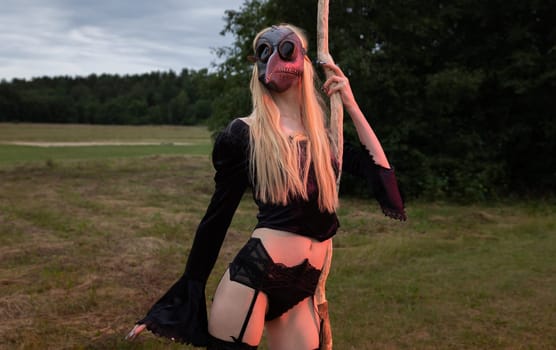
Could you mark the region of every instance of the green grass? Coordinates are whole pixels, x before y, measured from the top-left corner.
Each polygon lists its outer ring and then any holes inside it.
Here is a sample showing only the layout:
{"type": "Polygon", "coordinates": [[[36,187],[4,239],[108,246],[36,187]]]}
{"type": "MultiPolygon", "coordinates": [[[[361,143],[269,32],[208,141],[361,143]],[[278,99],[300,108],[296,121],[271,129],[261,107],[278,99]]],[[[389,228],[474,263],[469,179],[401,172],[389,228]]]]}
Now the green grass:
{"type": "Polygon", "coordinates": [[[8,123],[0,123],[0,166],[9,166],[15,163],[36,162],[45,162],[52,167],[57,161],[117,158],[140,157],[159,155],[172,155],[189,154],[204,155],[209,154],[212,148],[210,134],[205,127],[155,126],[114,126],[92,125],[8,123]],[[78,146],[68,146],[57,143],[77,142],[85,144],[78,146]],[[14,142],[35,143],[43,143],[39,145],[14,144],[14,142]],[[100,144],[96,145],[86,144],[91,142],[100,144]],[[148,143],[141,145],[128,143],[136,143],[148,143]]]}
{"type": "Polygon", "coordinates": [[[43,161],[52,164],[58,161],[65,160],[75,160],[98,159],[117,158],[142,157],[156,155],[170,155],[189,154],[206,155],[210,153],[212,145],[208,143],[185,145],[163,145],[153,146],[149,145],[117,146],[90,146],[68,147],[38,147],[30,146],[0,145],[0,165],[29,162],[43,161]]]}
{"type": "MultiPolygon", "coordinates": [[[[105,156],[75,158],[18,162],[16,158],[0,168],[0,349],[189,349],[144,333],[134,344],[122,339],[133,324],[181,273],[198,223],[210,199],[213,171],[208,156],[182,153],[135,157],[122,151],[121,156],[112,157],[118,146],[105,156]]],[[[340,213],[341,228],[334,240],[334,259],[327,289],[336,349],[556,349],[556,204],[548,202],[515,202],[468,205],[416,202],[408,203],[409,222],[401,223],[383,217],[374,201],[343,197],[340,213]]],[[[207,300],[211,299],[219,277],[253,228],[256,209],[247,193],[238,210],[207,288],[207,300]]],[[[43,148],[31,147],[39,153],[43,148]]]]}
{"type": "Polygon", "coordinates": [[[210,136],[208,129],[200,126],[129,126],[107,125],[63,124],[18,123],[0,123],[0,142],[26,141],[31,142],[74,142],[97,141],[160,141],[168,143],[187,142],[194,140],[207,140],[210,136]]]}
{"type": "Polygon", "coordinates": [[[350,315],[361,312],[360,304],[366,306],[364,319],[349,323],[348,332],[337,335],[337,340],[347,344],[361,343],[362,348],[464,348],[468,349],[553,348],[556,340],[554,331],[556,324],[554,296],[556,292],[556,223],[545,214],[554,210],[554,205],[545,204],[540,211],[530,211],[539,204],[476,206],[433,205],[421,203],[412,205],[416,213],[404,233],[380,234],[364,238],[348,235],[338,237],[335,263],[330,284],[330,298],[336,298],[343,307],[335,311],[341,320],[350,319],[350,315]],[[368,343],[362,343],[360,338],[373,339],[368,343]],[[355,298],[360,305],[350,302],[355,298]]]}

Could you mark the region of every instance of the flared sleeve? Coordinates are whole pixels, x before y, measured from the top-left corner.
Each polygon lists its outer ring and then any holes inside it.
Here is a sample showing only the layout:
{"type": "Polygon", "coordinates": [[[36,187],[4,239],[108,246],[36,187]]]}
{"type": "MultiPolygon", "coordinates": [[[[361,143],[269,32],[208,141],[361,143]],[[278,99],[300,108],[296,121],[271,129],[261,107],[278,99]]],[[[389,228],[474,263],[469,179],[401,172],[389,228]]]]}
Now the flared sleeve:
{"type": "Polygon", "coordinates": [[[186,265],[184,274],[152,307],[144,318],[136,323],[146,325],[148,329],[154,333],[180,342],[197,346],[205,346],[207,342],[208,328],[205,294],[206,283],[216,261],[226,234],[235,212],[249,183],[247,151],[249,139],[248,127],[243,121],[236,119],[216,138],[212,156],[213,163],[216,173],[214,178],[215,184],[215,189],[209,205],[196,231],[194,241],[186,265]]]}
{"type": "Polygon", "coordinates": [[[342,170],[348,173],[364,179],[378,202],[384,214],[389,217],[403,221],[407,219],[403,201],[399,189],[394,169],[392,168],[388,169],[376,164],[373,159],[369,151],[362,145],[356,147],[349,143],[345,143],[343,157],[342,170]]]}

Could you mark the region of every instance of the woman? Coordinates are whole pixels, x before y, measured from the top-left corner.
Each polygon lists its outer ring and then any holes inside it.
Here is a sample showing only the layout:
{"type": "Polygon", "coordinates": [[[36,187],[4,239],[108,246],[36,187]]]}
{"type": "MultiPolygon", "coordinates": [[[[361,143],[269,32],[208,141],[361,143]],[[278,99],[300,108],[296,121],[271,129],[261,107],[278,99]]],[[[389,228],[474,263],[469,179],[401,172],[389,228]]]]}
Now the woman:
{"type": "MultiPolygon", "coordinates": [[[[207,211],[198,228],[184,274],[136,326],[128,337],[133,338],[146,328],[162,336],[210,349],[257,349],[264,329],[271,349],[305,350],[319,348],[320,319],[313,299],[322,269],[326,267],[331,240],[339,225],[335,212],[338,206],[337,179],[339,171],[326,126],[323,104],[314,86],[313,69],[307,54],[307,41],[299,29],[289,24],[265,28],[255,38],[251,86],[253,110],[250,116],[232,121],[216,140],[213,152],[213,162],[216,170],[215,191],[207,211]],[[216,291],[207,323],[204,291],[206,282],[215,262],[226,232],[243,194],[249,185],[253,190],[253,197],[259,208],[258,221],[251,237],[229,266],[216,291]]],[[[378,140],[355,101],[347,78],[337,66],[323,63],[323,67],[335,73],[322,87],[328,95],[340,93],[344,105],[356,128],[362,147],[345,146],[342,170],[367,178],[385,214],[400,219],[406,218],[393,172],[378,140]]]]}

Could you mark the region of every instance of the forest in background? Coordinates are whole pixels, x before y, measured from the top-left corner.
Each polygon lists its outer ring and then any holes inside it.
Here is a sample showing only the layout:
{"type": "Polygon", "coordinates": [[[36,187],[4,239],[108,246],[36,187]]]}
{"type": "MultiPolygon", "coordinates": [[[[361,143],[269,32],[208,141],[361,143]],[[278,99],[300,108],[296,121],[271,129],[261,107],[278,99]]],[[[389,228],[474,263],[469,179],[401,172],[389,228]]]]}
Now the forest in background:
{"type": "MultiPolygon", "coordinates": [[[[442,199],[473,201],[513,196],[554,197],[556,186],[556,129],[554,100],[556,88],[556,4],[548,0],[530,1],[509,0],[399,1],[371,1],[341,0],[330,2],[330,50],[336,61],[348,75],[360,106],[380,138],[397,173],[405,196],[409,198],[442,199]]],[[[246,58],[251,52],[252,39],[260,29],[276,23],[288,22],[305,29],[310,40],[309,56],[315,59],[316,33],[316,2],[307,0],[246,0],[239,11],[226,11],[224,32],[236,38],[232,46],[218,49],[216,54],[226,60],[214,70],[154,72],[137,75],[91,75],[87,77],[39,77],[29,80],[16,79],[0,82],[0,122],[34,122],[112,124],[152,124],[207,125],[214,133],[235,117],[247,115],[251,108],[248,88],[251,66],[246,58]]],[[[346,138],[353,139],[355,134],[346,116],[346,138]]],[[[355,185],[342,188],[356,192],[355,185]]]]}
{"type": "Polygon", "coordinates": [[[41,77],[28,80],[14,79],[10,82],[0,82],[0,121],[23,122],[59,123],[111,124],[128,125],[162,124],[171,125],[194,125],[205,122],[210,116],[212,100],[218,95],[216,85],[220,78],[213,74],[209,74],[207,69],[197,71],[184,69],[178,74],[172,71],[164,72],[152,72],[139,75],[125,75],[93,74],[86,77],[41,77]]]}

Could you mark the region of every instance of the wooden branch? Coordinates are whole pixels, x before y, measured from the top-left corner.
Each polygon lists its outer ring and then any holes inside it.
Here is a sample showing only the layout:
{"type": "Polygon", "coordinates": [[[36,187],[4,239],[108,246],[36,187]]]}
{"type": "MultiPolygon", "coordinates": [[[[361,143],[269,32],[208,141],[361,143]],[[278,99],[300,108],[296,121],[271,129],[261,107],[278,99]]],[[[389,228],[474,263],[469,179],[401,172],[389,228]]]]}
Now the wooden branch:
{"type": "MultiPolygon", "coordinates": [[[[331,114],[330,119],[330,126],[335,150],[335,155],[341,170],[341,165],[343,153],[343,104],[339,93],[335,93],[330,98],[330,110],[331,114]]],[[[317,37],[317,57],[319,61],[330,63],[335,63],[329,52],[328,37],[329,0],[318,0],[317,37]]],[[[326,78],[328,78],[334,74],[330,71],[325,69],[326,78]]],[[[337,184],[339,187],[340,176],[339,174],[337,184]]]]}
{"type": "MultiPolygon", "coordinates": [[[[332,242],[330,241],[327,251],[324,264],[315,293],[315,302],[321,322],[320,350],[332,350],[333,343],[328,310],[328,304],[326,298],[325,287],[330,267],[332,256],[332,242]]],[[[335,92],[330,98],[330,109],[331,113],[330,120],[330,126],[332,141],[334,149],[333,151],[338,162],[340,171],[341,171],[343,152],[343,106],[340,94],[335,92]]],[[[328,39],[329,0],[318,0],[317,37],[317,59],[322,62],[333,63],[334,62],[329,52],[328,39]]],[[[334,74],[326,69],[325,73],[327,78],[334,74]]],[[[337,186],[339,190],[341,172],[337,179],[337,186]]]]}

